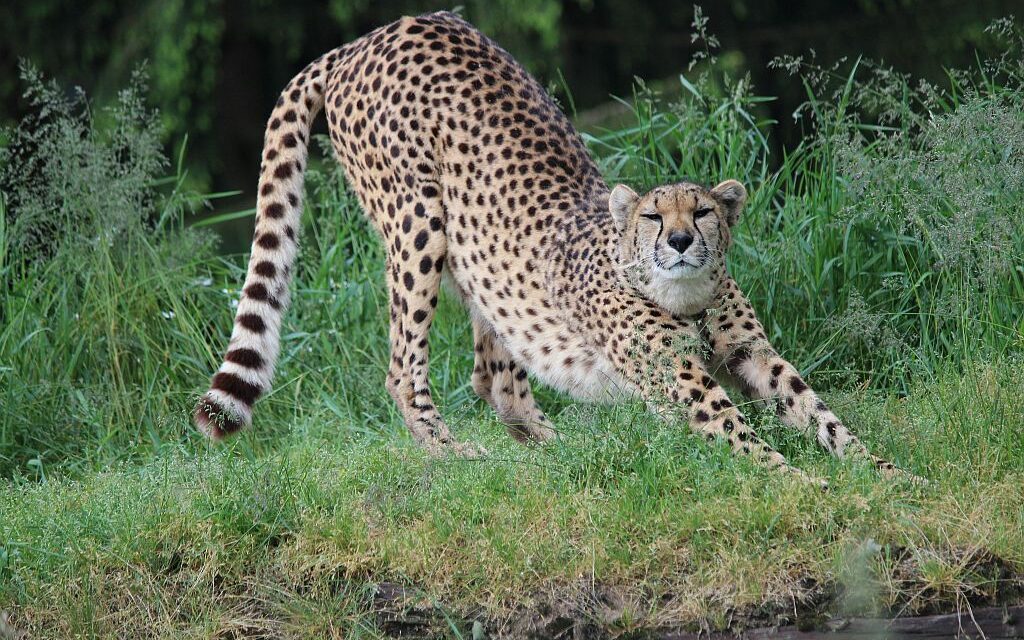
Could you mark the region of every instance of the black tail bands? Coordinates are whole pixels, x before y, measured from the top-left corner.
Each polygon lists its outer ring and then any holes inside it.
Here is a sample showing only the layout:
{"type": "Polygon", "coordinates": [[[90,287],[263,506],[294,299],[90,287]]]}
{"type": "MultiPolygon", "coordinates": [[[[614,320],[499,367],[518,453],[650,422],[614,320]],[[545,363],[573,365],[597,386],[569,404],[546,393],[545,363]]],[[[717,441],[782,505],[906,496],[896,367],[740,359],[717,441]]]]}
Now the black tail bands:
{"type": "Polygon", "coordinates": [[[296,254],[311,122],[323,105],[327,78],[343,56],[343,47],[327,54],[308,66],[289,83],[278,100],[266,130],[258,190],[255,232],[247,274],[229,346],[223,363],[213,378],[210,387],[197,404],[194,415],[197,428],[217,440],[238,431],[251,423],[252,407],[256,400],[269,389],[280,346],[280,324],[290,296],[290,278],[296,254]]]}

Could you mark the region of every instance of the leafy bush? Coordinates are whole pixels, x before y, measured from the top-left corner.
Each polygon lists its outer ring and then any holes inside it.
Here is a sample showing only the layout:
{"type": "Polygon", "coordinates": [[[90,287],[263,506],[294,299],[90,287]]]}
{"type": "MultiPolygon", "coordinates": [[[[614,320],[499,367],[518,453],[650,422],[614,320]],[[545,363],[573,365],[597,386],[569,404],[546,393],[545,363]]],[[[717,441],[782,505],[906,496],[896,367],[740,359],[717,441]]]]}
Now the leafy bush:
{"type": "Polygon", "coordinates": [[[97,115],[81,93],[69,95],[27,65],[22,73],[34,114],[8,135],[11,142],[0,157],[0,181],[5,193],[4,223],[0,230],[0,407],[0,474],[7,475],[28,462],[36,473],[44,474],[49,459],[72,460],[87,464],[95,458],[132,456],[133,445],[141,441],[158,442],[184,429],[176,417],[178,405],[187,402],[188,388],[181,383],[205,369],[209,354],[207,326],[215,305],[223,304],[210,285],[222,273],[214,259],[212,237],[185,229],[182,214],[196,199],[178,189],[183,175],[162,178],[170,166],[160,143],[156,114],[144,107],[145,75],[138,73],[113,107],[97,115]]]}

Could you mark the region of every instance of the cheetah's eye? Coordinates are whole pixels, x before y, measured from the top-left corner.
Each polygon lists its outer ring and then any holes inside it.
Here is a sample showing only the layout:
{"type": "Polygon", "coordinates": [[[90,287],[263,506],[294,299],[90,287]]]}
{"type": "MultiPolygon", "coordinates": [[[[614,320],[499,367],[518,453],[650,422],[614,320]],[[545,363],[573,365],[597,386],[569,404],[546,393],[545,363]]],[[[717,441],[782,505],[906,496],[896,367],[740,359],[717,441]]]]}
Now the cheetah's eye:
{"type": "Polygon", "coordinates": [[[641,214],[642,218],[661,223],[662,219],[661,215],[654,213],[649,213],[647,214],[641,214]]]}
{"type": "Polygon", "coordinates": [[[713,211],[713,208],[705,207],[694,211],[693,216],[694,220],[699,219],[705,216],[713,211]]]}

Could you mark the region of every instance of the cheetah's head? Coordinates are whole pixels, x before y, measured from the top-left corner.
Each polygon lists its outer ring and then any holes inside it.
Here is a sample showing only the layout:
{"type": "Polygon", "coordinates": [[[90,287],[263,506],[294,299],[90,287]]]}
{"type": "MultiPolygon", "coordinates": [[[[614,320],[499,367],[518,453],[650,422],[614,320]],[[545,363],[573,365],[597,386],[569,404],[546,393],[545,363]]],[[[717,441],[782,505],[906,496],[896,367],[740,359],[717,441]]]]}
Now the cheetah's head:
{"type": "Polygon", "coordinates": [[[747,196],[745,188],[737,180],[728,180],[711,189],[688,182],[660,186],[641,196],[625,185],[617,185],[609,196],[610,213],[621,235],[619,254],[621,265],[633,283],[640,286],[654,301],[673,311],[690,312],[713,293],[714,277],[720,273],[724,255],[731,242],[731,229],[738,220],[747,196]]]}

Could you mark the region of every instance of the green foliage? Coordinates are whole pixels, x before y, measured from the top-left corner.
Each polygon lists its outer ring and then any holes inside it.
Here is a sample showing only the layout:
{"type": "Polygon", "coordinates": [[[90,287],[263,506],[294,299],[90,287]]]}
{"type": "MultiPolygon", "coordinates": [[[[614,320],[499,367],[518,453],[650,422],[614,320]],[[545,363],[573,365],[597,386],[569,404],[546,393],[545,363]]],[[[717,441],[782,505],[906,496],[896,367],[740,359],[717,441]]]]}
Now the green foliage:
{"type": "MultiPolygon", "coordinates": [[[[192,0],[166,0],[150,5],[142,16],[149,30],[153,76],[152,98],[155,104],[161,105],[165,131],[173,135],[182,135],[191,129],[198,133],[209,132],[214,124],[214,90],[218,77],[217,71],[220,61],[218,50],[225,33],[225,19],[217,10],[221,2],[196,2],[192,0]]],[[[130,52],[127,62],[138,56],[138,52],[130,52]]]]}
{"type": "Polygon", "coordinates": [[[167,415],[188,396],[173,381],[183,380],[208,353],[206,323],[218,301],[209,286],[214,270],[212,237],[184,229],[183,214],[193,200],[181,190],[181,177],[161,178],[170,165],[163,155],[157,116],[143,106],[144,80],[140,73],[106,115],[110,126],[96,127],[93,112],[81,93],[69,99],[55,84],[43,82],[37,70],[26,66],[23,76],[36,113],[8,137],[13,141],[0,157],[0,181],[6,188],[0,292],[0,380],[0,468],[6,476],[16,468],[42,476],[51,456],[75,466],[132,454],[134,443],[168,437],[167,415]]]}

